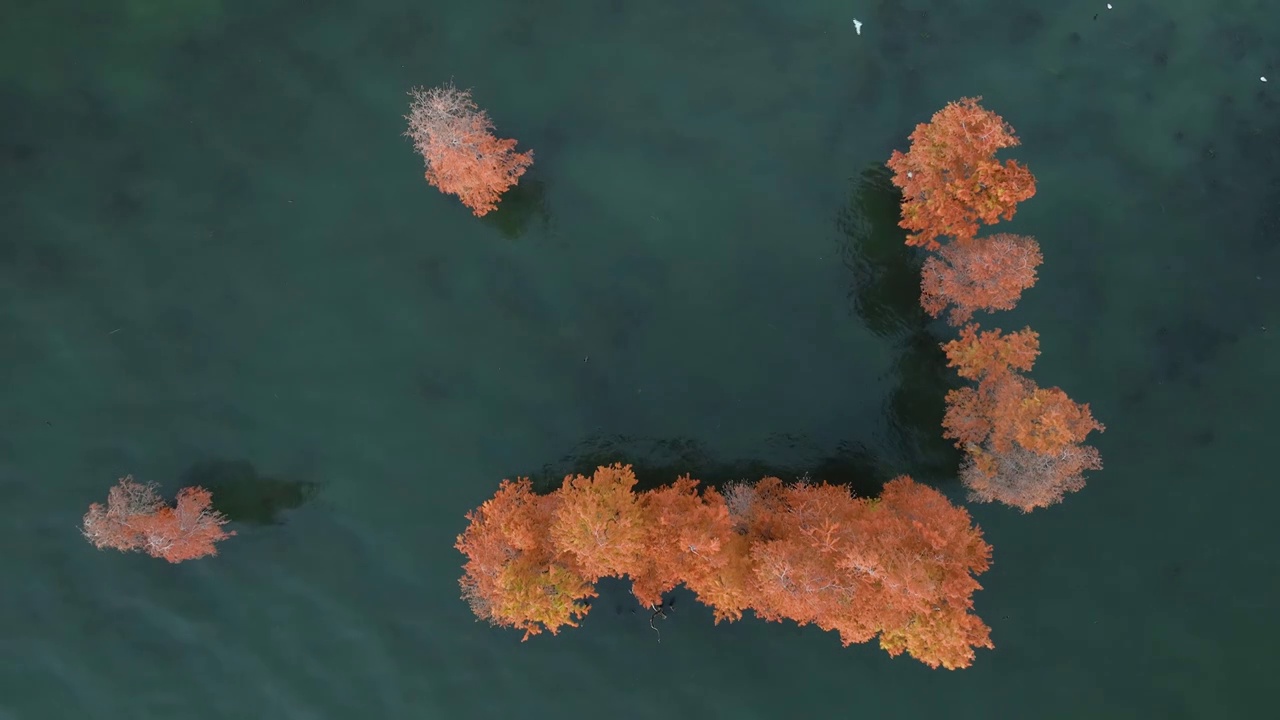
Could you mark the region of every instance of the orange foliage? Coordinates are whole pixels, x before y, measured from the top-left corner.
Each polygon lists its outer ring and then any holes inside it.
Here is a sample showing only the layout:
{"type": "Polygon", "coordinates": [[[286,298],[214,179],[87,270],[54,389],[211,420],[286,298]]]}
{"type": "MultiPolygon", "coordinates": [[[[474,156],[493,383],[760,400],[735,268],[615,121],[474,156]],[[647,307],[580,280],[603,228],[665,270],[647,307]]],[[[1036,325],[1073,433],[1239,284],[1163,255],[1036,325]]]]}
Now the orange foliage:
{"type": "Polygon", "coordinates": [[[973,577],[989,569],[991,550],[965,510],[952,504],[940,492],[914,482],[905,476],[887,484],[880,497],[881,526],[871,525],[866,534],[871,538],[899,538],[898,542],[880,551],[888,561],[888,577],[912,580],[904,586],[916,600],[905,622],[885,626],[880,637],[880,645],[893,656],[905,652],[933,667],[941,666],[950,669],[968,667],[973,661],[975,647],[993,648],[988,628],[972,611],[972,592],[982,588],[973,577]]]}
{"type": "Polygon", "coordinates": [[[155,485],[143,485],[134,481],[131,475],[120,479],[117,485],[109,490],[107,506],[92,502],[82,522],[82,534],[99,549],[111,548],[122,551],[139,550],[145,542],[141,532],[133,527],[134,519],[155,513],[164,504],[155,491],[155,485]]]}
{"type": "Polygon", "coordinates": [[[532,163],[532,151],[515,153],[515,139],[500,139],[493,134],[494,126],[487,114],[476,106],[469,90],[459,90],[450,83],[442,87],[429,89],[413,88],[407,133],[427,165],[426,180],[444,193],[456,195],[477,216],[482,216],[495,209],[502,194],[516,183],[532,163]]]}
{"type": "Polygon", "coordinates": [[[1075,403],[1059,388],[1040,389],[1033,380],[1012,371],[998,356],[991,360],[996,370],[982,373],[977,387],[966,387],[947,393],[943,436],[953,439],[970,454],[960,476],[975,501],[1001,501],[1025,512],[1060,501],[1064,493],[1080,490],[1084,486],[1083,471],[1101,469],[1101,460],[1095,448],[1081,445],[1090,432],[1106,430],[1091,414],[1088,404],[1075,403]]]}
{"type": "Polygon", "coordinates": [[[994,447],[1002,451],[1010,446],[1009,439],[1035,453],[1051,455],[1083,441],[1090,432],[1104,430],[1104,426],[1093,417],[1087,404],[1074,403],[1060,388],[1042,389],[1028,378],[1017,378],[1013,381],[1001,383],[995,394],[996,399],[993,420],[994,447]]]}
{"type": "MultiPolygon", "coordinates": [[[[707,560],[699,563],[679,579],[704,603],[712,609],[715,622],[740,620],[744,612],[752,608],[754,576],[750,555],[752,535],[743,514],[748,511],[754,487],[742,482],[729,485],[723,495],[712,488],[705,489],[701,497],[706,508],[701,515],[690,515],[683,521],[691,529],[699,527],[700,523],[710,521],[698,529],[718,543],[718,552],[709,556],[707,560]]],[[[646,494],[660,494],[667,491],[661,488],[646,494]]],[[[637,594],[641,602],[646,602],[645,598],[637,594]]],[[[680,519],[672,518],[679,524],[680,519]]]]}
{"type": "Polygon", "coordinates": [[[775,501],[756,502],[754,511],[762,516],[756,527],[767,530],[751,537],[750,557],[755,574],[751,605],[757,616],[771,621],[792,620],[801,625],[813,623],[824,629],[840,631],[843,643],[866,642],[877,632],[875,618],[867,615],[875,610],[874,604],[855,602],[869,592],[861,587],[875,570],[840,566],[854,551],[858,540],[853,515],[859,508],[846,487],[802,483],[786,487],[778,478],[767,477],[757,485],[763,498],[772,497],[775,501]]]}
{"type": "Polygon", "coordinates": [[[110,548],[122,551],[142,550],[153,556],[175,563],[217,554],[215,544],[236,533],[222,530],[227,518],[211,508],[212,493],[202,488],[190,487],[179,490],[175,507],[166,506],[156,493],[154,485],[142,485],[127,476],[109,491],[107,506],[92,503],[83,519],[82,532],[89,541],[100,549],[110,548]]]}
{"type": "Polygon", "coordinates": [[[949,243],[925,260],[922,270],[922,307],[934,317],[939,316],[949,305],[953,306],[948,321],[953,325],[960,325],[969,321],[974,311],[1010,310],[1015,306],[1023,291],[1033,286],[1036,281],[1036,269],[1043,259],[1037,243],[1033,238],[1009,234],[996,235],[949,243]]]}
{"type": "Polygon", "coordinates": [[[635,477],[629,465],[600,466],[591,477],[571,476],[551,496],[534,497],[527,480],[502,483],[496,496],[468,516],[470,524],[456,545],[467,557],[462,588],[476,615],[498,625],[525,629],[526,636],[574,624],[587,610],[581,601],[593,594],[590,583],[601,577],[631,575],[635,597],[648,606],[660,607],[664,593],[683,583],[715,611],[716,620],[738,620],[747,609],[768,620],[789,620],[837,632],[845,645],[878,637],[891,655],[906,652],[933,667],[960,668],[971,664],[975,647],[991,647],[987,628],[972,612],[971,595],[980,588],[973,576],[987,570],[990,551],[968,514],[937,492],[903,477],[888,484],[879,500],[854,498],[845,487],[805,482],[785,486],[778,478],[730,485],[723,494],[709,488],[699,494],[697,481],[685,476],[669,486],[634,495],[635,477]]]}
{"type": "Polygon", "coordinates": [[[646,532],[639,502],[632,490],[637,481],[631,466],[616,465],[598,467],[591,478],[580,475],[567,477],[558,493],[558,503],[550,526],[551,541],[556,548],[572,557],[574,564],[590,583],[602,577],[617,574],[634,574],[645,552],[646,532]]]}
{"type": "Polygon", "coordinates": [[[887,166],[894,171],[893,183],[904,192],[901,226],[911,232],[906,244],[937,249],[939,236],[965,240],[975,237],[980,223],[993,224],[1001,218],[1012,219],[1017,204],[1035,195],[1035,180],[1027,168],[1011,160],[1001,164],[994,156],[998,150],[1020,144],[1010,126],[999,116],[981,107],[977,102],[982,98],[961,98],[934,114],[930,123],[917,125],[910,137],[911,147],[907,153],[893,152],[887,166]]]}
{"type": "Polygon", "coordinates": [[[587,613],[586,600],[596,595],[593,586],[563,553],[557,551],[550,542],[552,520],[560,500],[558,495],[536,496],[527,478],[513,482],[504,480],[495,496],[467,515],[470,523],[465,532],[458,536],[455,547],[468,558],[461,584],[464,596],[477,616],[495,625],[525,630],[525,640],[546,630],[555,635],[564,626],[576,627],[576,620],[587,613]]]}
{"type": "Polygon", "coordinates": [[[663,594],[683,583],[732,608],[740,606],[731,592],[742,584],[731,582],[735,575],[728,567],[732,558],[735,535],[727,507],[717,492],[710,488],[698,494],[698,481],[683,475],[672,484],[643,493],[641,499],[646,534],[641,565],[632,572],[633,592],[642,605],[660,606],[663,594]]]}
{"type": "Polygon", "coordinates": [[[1014,369],[1029,371],[1039,353],[1038,334],[1028,327],[1020,331],[1003,335],[1000,329],[978,333],[978,325],[970,324],[961,329],[960,337],[942,345],[948,359],[948,366],[956,368],[960,377],[973,380],[978,380],[988,376],[1003,375],[1014,369]]]}
{"type": "Polygon", "coordinates": [[[145,539],[145,550],[154,557],[161,557],[173,563],[217,554],[215,543],[226,538],[229,534],[220,527],[228,521],[221,514],[211,509],[211,493],[203,488],[189,487],[179,491],[175,507],[161,507],[156,513],[139,516],[136,520],[136,525],[145,539]]]}
{"type": "Polygon", "coordinates": [[[979,502],[1000,502],[1025,512],[1059,503],[1064,494],[1081,490],[1085,484],[1083,473],[1089,470],[1101,470],[1102,464],[1097,448],[1085,445],[1069,445],[1052,454],[1037,453],[1020,446],[1015,445],[1000,453],[990,449],[979,449],[968,457],[961,468],[960,476],[972,499],[979,502]]]}
{"type": "Polygon", "coordinates": [[[992,418],[993,406],[988,395],[973,387],[964,387],[948,391],[945,397],[945,411],[942,423],[944,430],[942,437],[955,440],[957,447],[965,449],[981,444],[990,436],[993,428],[992,418]]]}
{"type": "Polygon", "coordinates": [[[757,575],[752,609],[765,620],[790,620],[838,632],[844,645],[880,638],[881,646],[893,656],[905,652],[932,667],[961,668],[971,665],[976,647],[992,647],[988,628],[972,612],[972,593],[981,587],[973,577],[989,568],[990,549],[966,511],[953,505],[943,495],[904,476],[887,484],[878,500],[854,499],[844,487],[804,483],[784,487],[776,477],[761,480],[762,496],[773,496],[778,502],[755,503],[753,512],[773,515],[756,527],[771,529],[771,534],[752,538],[751,557],[757,575]]]}
{"type": "Polygon", "coordinates": [[[993,448],[1003,452],[1015,443],[1033,452],[1044,454],[1054,454],[1068,446],[1083,441],[1091,431],[1106,429],[1091,415],[1088,404],[1077,404],[1058,388],[1042,389],[1026,376],[1010,372],[987,376],[976,388],[963,388],[949,392],[946,399],[947,411],[944,417],[945,437],[957,440],[960,446],[990,442],[993,448]]]}

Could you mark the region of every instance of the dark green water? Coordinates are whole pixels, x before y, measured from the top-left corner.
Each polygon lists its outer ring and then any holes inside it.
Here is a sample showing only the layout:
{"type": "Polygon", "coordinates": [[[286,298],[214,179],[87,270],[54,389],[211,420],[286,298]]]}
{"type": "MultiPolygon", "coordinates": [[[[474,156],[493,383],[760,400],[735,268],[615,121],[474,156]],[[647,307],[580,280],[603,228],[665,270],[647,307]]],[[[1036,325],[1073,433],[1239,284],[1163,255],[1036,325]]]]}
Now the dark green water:
{"type": "Polygon", "coordinates": [[[0,23],[0,493],[8,519],[0,528],[0,719],[489,718],[1252,718],[1266,715],[1279,636],[1274,443],[1280,428],[1280,115],[1280,17],[1261,0],[1215,2],[931,2],[286,2],[18,0],[0,23]],[[937,424],[948,376],[935,345],[948,329],[924,323],[915,306],[913,269],[876,166],[945,101],[976,94],[1016,127],[1040,191],[1003,229],[1037,236],[1046,255],[1039,284],[990,326],[1034,325],[1043,341],[1035,378],[1090,403],[1109,430],[1097,440],[1107,467],[1064,504],[1026,517],[1004,507],[970,506],[996,552],[976,603],[997,644],[965,672],[938,671],[812,630],[751,621],[719,627],[684,594],[658,639],[618,585],[607,585],[582,629],[529,642],[474,622],[456,587],[462,558],[450,547],[466,513],[514,474],[556,475],[595,458],[621,457],[721,478],[774,466],[868,486],[905,471],[963,498],[937,424]],[[474,90],[502,133],[535,150],[535,166],[497,215],[480,221],[427,185],[402,128],[409,86],[450,80],[474,90]],[[238,519],[219,557],[180,565],[92,549],[76,532],[83,510],[127,472],[172,490],[198,480],[238,519]]]}

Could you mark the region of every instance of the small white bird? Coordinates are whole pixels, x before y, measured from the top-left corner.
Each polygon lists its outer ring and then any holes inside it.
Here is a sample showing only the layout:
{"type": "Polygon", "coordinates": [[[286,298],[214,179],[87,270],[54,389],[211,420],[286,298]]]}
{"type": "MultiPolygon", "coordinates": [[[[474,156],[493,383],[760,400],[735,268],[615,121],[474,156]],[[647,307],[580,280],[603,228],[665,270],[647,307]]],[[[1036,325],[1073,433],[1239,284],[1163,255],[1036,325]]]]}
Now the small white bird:
{"type": "Polygon", "coordinates": [[[862,22],[854,18],[852,21],[855,27],[856,34],[861,35],[862,22]]]}

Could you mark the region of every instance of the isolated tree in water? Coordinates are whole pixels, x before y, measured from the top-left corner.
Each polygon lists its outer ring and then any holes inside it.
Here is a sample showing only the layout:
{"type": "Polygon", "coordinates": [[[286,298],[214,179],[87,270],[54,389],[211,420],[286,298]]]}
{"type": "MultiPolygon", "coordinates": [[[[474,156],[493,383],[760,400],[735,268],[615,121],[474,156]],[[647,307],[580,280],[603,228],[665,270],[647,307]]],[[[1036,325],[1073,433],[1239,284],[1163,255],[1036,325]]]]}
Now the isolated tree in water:
{"type": "Polygon", "coordinates": [[[211,493],[203,488],[189,487],[179,491],[174,507],[167,506],[158,496],[154,484],[142,485],[128,475],[109,491],[107,506],[93,502],[83,519],[82,534],[99,549],[109,548],[124,551],[141,551],[173,563],[217,554],[215,544],[236,533],[222,529],[228,519],[211,508],[211,493]]]}
{"type": "Polygon", "coordinates": [[[930,122],[918,125],[910,136],[911,146],[906,154],[895,150],[887,164],[894,173],[892,182],[903,191],[901,227],[911,231],[906,243],[937,250],[940,236],[962,241],[976,237],[980,223],[989,225],[1014,216],[1016,205],[1035,195],[1035,181],[1028,169],[1012,160],[1002,163],[994,157],[998,150],[1020,144],[1013,130],[1000,116],[981,107],[977,102],[982,98],[964,98],[949,104],[934,114],[930,122]]]}
{"type": "Polygon", "coordinates": [[[434,89],[414,88],[410,93],[412,99],[406,135],[412,139],[415,147],[426,163],[426,178],[431,185],[448,194],[456,195],[477,216],[482,216],[495,209],[502,194],[514,185],[532,163],[533,152],[515,153],[516,140],[496,138],[492,121],[473,101],[470,90],[459,90],[450,83],[434,89]]]}

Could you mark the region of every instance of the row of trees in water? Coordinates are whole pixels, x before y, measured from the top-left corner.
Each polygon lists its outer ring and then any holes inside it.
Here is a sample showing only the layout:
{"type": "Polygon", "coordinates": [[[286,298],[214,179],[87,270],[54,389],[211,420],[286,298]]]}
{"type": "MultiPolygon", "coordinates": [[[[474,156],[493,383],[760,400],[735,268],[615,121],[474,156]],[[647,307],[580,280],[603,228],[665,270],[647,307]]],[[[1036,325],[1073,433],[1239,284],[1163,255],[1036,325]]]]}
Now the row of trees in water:
{"type": "Polygon", "coordinates": [[[1027,374],[1039,353],[1039,335],[1028,327],[1019,331],[983,330],[972,320],[973,312],[1011,310],[1026,290],[1034,285],[1043,258],[1035,238],[1001,233],[978,238],[979,226],[1013,218],[1017,205],[1035,194],[1035,179],[1027,168],[1013,160],[998,161],[996,151],[1020,144],[1011,128],[1000,116],[980,106],[978,99],[966,98],[949,104],[912,132],[909,152],[894,151],[888,163],[903,194],[901,226],[909,231],[906,244],[925,248],[930,254],[923,264],[921,306],[935,318],[947,311],[949,324],[961,326],[959,337],[943,345],[949,364],[971,385],[947,392],[943,434],[967,453],[960,475],[973,500],[1002,502],[1026,512],[1053,504],[1085,485],[1083,472],[1102,468],[1097,449],[1082,443],[1091,432],[1105,429],[1092,415],[1088,405],[1074,402],[1060,388],[1041,388],[1027,374]]]}
{"type": "MultiPolygon", "coordinates": [[[[477,617],[533,635],[578,624],[601,577],[629,577],[637,601],[659,609],[664,592],[682,584],[713,610],[716,621],[738,620],[747,609],[761,619],[814,625],[837,633],[845,645],[875,640],[893,656],[904,652],[932,667],[963,668],[973,663],[975,648],[992,648],[989,629],[972,611],[978,576],[988,568],[991,549],[966,510],[905,475],[888,483],[877,498],[855,498],[847,488],[803,480],[789,485],[774,477],[712,489],[686,476],[667,486],[635,494],[635,477],[629,465],[600,466],[592,476],[572,475],[553,493],[535,495],[528,480],[503,481],[496,495],[467,516],[470,523],[455,545],[466,556],[462,590],[477,617]]],[[[1097,450],[1082,443],[1091,432],[1104,429],[1086,405],[1074,402],[1059,388],[1042,388],[1027,375],[1040,351],[1035,331],[982,330],[972,319],[975,312],[1010,310],[1033,283],[1043,258],[1035,238],[1004,233],[978,237],[981,227],[1013,218],[1017,205],[1035,194],[1035,179],[1025,165],[994,157],[999,150],[1019,144],[1010,125],[970,97],[948,104],[911,134],[908,152],[894,152],[887,164],[903,196],[901,226],[909,231],[905,243],[930,252],[922,267],[920,304],[928,313],[960,328],[957,337],[942,345],[950,366],[970,385],[948,392],[942,432],[966,453],[959,475],[973,501],[1004,503],[1025,512],[1051,505],[1084,485],[1083,472],[1102,467],[1097,450]]]]}
{"type": "MultiPolygon", "coordinates": [[[[878,641],[892,656],[905,652],[932,667],[961,668],[972,664],[975,648],[993,648],[988,628],[972,611],[978,576],[988,568],[991,550],[969,514],[937,491],[904,476],[891,480],[876,498],[855,497],[846,487],[804,480],[788,484],[773,476],[714,489],[686,475],[665,486],[638,493],[631,465],[602,465],[591,475],[570,475],[551,493],[536,495],[528,478],[502,482],[496,494],[472,513],[455,546],[465,557],[462,594],[478,617],[531,636],[577,625],[603,577],[629,577],[638,602],[660,609],[663,594],[682,584],[713,610],[717,622],[739,620],[748,609],[761,619],[811,624],[837,633],[844,644],[878,641]]],[[[908,152],[894,152],[887,163],[902,194],[901,226],[909,231],[905,243],[929,252],[921,271],[921,307],[959,328],[958,336],[942,345],[949,364],[968,385],[948,392],[942,433],[966,453],[959,475],[974,501],[1001,502],[1025,512],[1050,505],[1084,486],[1083,472],[1102,468],[1098,452],[1083,441],[1104,426],[1059,388],[1042,388],[1028,375],[1040,350],[1038,333],[980,329],[973,314],[1011,309],[1036,280],[1043,257],[1034,238],[1004,233],[978,237],[981,227],[1012,218],[1019,203],[1035,195],[1035,179],[1024,165],[994,155],[1019,143],[1010,126],[971,97],[948,104],[911,134],[908,152]]],[[[469,93],[450,86],[413,92],[408,135],[426,163],[429,183],[460,198],[477,216],[491,211],[532,162],[532,152],[515,153],[515,141],[499,139],[469,93]]],[[[160,500],[153,489],[126,478],[84,516],[83,533],[96,547],[140,551],[175,562],[216,554],[216,543],[230,536],[206,489],[182,489],[172,507],[160,500]]]]}
{"type": "Polygon", "coordinates": [[[495,625],[523,630],[526,637],[575,625],[587,613],[596,582],[603,577],[630,578],[635,598],[645,606],[660,608],[663,594],[682,584],[714,611],[716,622],[739,620],[748,609],[761,619],[812,624],[837,633],[844,645],[878,639],[892,656],[905,652],[934,667],[960,668],[972,663],[974,647],[991,647],[988,628],[972,611],[972,593],[980,587],[974,577],[987,569],[991,550],[967,512],[935,490],[903,476],[888,483],[878,498],[855,498],[846,487],[805,481],[787,484],[774,476],[713,489],[686,475],[667,485],[637,494],[631,466],[601,466],[590,476],[568,476],[560,488],[544,496],[533,493],[529,480],[503,481],[494,497],[468,515],[469,525],[455,545],[466,557],[462,591],[477,616],[495,625]]]}

